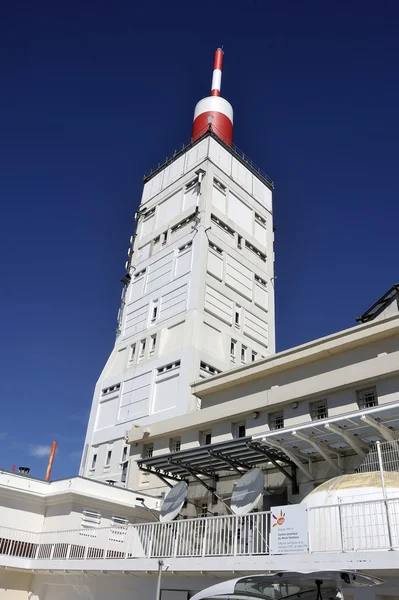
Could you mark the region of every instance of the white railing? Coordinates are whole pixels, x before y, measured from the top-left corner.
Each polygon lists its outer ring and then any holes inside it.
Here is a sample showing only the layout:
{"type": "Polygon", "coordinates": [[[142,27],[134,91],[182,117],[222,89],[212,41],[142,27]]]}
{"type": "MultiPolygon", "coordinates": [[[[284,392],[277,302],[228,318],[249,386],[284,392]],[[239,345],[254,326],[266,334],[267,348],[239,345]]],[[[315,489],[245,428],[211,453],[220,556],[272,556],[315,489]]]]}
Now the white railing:
{"type": "MultiPolygon", "coordinates": [[[[157,522],[117,527],[85,529],[38,533],[23,531],[4,527],[0,527],[0,555],[33,559],[37,561],[46,560],[128,559],[151,558],[269,555],[270,512],[260,512],[241,516],[231,515],[179,520],[168,523],[157,522]]],[[[308,508],[309,538],[309,553],[384,550],[399,550],[399,498],[394,498],[308,508]]]]}

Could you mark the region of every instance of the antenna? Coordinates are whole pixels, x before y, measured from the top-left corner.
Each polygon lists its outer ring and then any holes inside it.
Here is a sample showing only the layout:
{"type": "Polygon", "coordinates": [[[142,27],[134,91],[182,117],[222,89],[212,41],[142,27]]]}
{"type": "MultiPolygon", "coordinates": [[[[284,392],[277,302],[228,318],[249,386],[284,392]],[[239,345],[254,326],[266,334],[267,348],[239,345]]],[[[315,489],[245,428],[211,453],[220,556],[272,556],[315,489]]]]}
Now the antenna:
{"type": "Polygon", "coordinates": [[[160,511],[160,515],[159,520],[162,522],[169,522],[173,520],[179,513],[185,503],[188,491],[188,486],[186,482],[181,481],[172,488],[170,490],[164,499],[160,511]]]}
{"type": "Polygon", "coordinates": [[[214,57],[211,91],[210,96],[204,98],[198,102],[195,108],[194,113],[192,132],[192,141],[197,140],[207,133],[211,132],[222,140],[226,144],[232,146],[233,126],[233,109],[229,102],[221,97],[221,89],[222,69],[224,52],[221,48],[217,48],[214,57]]]}
{"type": "Polygon", "coordinates": [[[258,504],[258,503],[262,495],[264,486],[264,474],[260,468],[253,468],[242,476],[235,485],[230,504],[232,512],[240,516],[249,512],[258,504]]]}
{"type": "Polygon", "coordinates": [[[215,52],[214,59],[213,75],[212,79],[211,92],[211,96],[220,96],[222,72],[223,58],[224,53],[222,49],[218,48],[215,52]]]}

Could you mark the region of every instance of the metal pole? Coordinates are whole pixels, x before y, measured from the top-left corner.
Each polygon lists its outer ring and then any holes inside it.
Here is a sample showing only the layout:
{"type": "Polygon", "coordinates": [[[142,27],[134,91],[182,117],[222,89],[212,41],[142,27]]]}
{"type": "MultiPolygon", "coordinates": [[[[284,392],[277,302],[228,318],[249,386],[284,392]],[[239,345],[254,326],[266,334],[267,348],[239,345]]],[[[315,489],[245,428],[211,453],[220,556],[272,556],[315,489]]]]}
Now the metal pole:
{"type": "Polygon", "coordinates": [[[378,458],[380,473],[382,490],[383,494],[383,498],[385,507],[387,522],[388,539],[389,543],[389,549],[393,551],[392,537],[390,519],[389,512],[389,508],[387,500],[386,483],[385,485],[384,469],[383,465],[381,449],[381,444],[379,440],[376,443],[378,458]]]}
{"type": "Polygon", "coordinates": [[[158,571],[157,584],[157,588],[155,600],[160,600],[161,598],[161,587],[162,569],[164,564],[163,561],[159,560],[158,563],[158,571]]]}
{"type": "Polygon", "coordinates": [[[381,482],[382,489],[383,495],[384,500],[388,499],[387,498],[385,481],[383,464],[381,450],[381,443],[382,442],[378,441],[376,443],[377,451],[379,466],[381,482]]]}

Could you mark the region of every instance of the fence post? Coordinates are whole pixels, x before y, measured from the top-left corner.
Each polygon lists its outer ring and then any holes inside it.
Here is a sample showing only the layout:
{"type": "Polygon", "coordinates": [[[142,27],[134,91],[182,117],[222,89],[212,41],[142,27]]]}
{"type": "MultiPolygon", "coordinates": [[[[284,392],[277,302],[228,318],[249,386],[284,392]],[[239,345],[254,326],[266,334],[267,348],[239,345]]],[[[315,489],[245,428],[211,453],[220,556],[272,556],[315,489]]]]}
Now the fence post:
{"type": "Polygon", "coordinates": [[[202,552],[202,556],[204,557],[206,552],[206,548],[208,525],[208,521],[209,520],[205,519],[203,534],[202,552]]]}
{"type": "Polygon", "coordinates": [[[344,545],[343,529],[342,520],[341,508],[341,504],[339,504],[338,507],[339,524],[340,532],[341,547],[341,551],[344,553],[345,552],[344,545]]]}
{"type": "Polygon", "coordinates": [[[392,536],[389,512],[389,508],[387,498],[384,470],[381,449],[381,445],[380,440],[376,442],[379,466],[380,472],[381,482],[383,497],[387,521],[387,526],[389,546],[389,550],[393,550],[392,536]]]}

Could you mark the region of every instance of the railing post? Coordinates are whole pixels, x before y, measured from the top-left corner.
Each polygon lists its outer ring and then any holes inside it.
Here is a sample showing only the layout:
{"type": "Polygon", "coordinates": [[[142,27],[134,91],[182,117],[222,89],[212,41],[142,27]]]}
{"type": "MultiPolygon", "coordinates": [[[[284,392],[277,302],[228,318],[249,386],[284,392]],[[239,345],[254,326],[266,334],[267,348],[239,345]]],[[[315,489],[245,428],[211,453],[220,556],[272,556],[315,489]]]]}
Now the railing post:
{"type": "Polygon", "coordinates": [[[392,536],[391,531],[389,512],[385,480],[384,471],[384,467],[382,458],[381,447],[381,442],[377,441],[376,443],[378,459],[380,472],[381,482],[382,489],[387,521],[387,526],[389,546],[389,550],[393,550],[392,536]]]}
{"type": "Polygon", "coordinates": [[[393,549],[393,543],[392,536],[390,519],[389,510],[388,500],[386,499],[385,498],[384,502],[386,514],[387,522],[388,539],[389,545],[389,550],[392,551],[393,549]]]}
{"type": "Polygon", "coordinates": [[[177,557],[178,549],[179,535],[180,523],[178,520],[176,523],[175,535],[173,551],[173,557],[175,558],[177,557]]]}
{"type": "Polygon", "coordinates": [[[152,547],[153,531],[153,527],[154,528],[152,524],[149,524],[149,542],[148,547],[147,558],[149,558],[151,557],[152,547]]]}
{"type": "Polygon", "coordinates": [[[342,517],[341,510],[341,506],[339,503],[338,508],[339,525],[340,531],[341,548],[341,552],[345,553],[344,544],[343,532],[342,517]]]}
{"type": "Polygon", "coordinates": [[[237,554],[238,534],[238,520],[239,518],[236,514],[234,518],[233,533],[233,544],[234,542],[233,551],[233,555],[236,556],[237,554]]]}
{"type": "Polygon", "coordinates": [[[206,519],[205,518],[203,534],[202,551],[202,556],[204,557],[206,553],[207,531],[208,533],[208,520],[206,519]]]}

